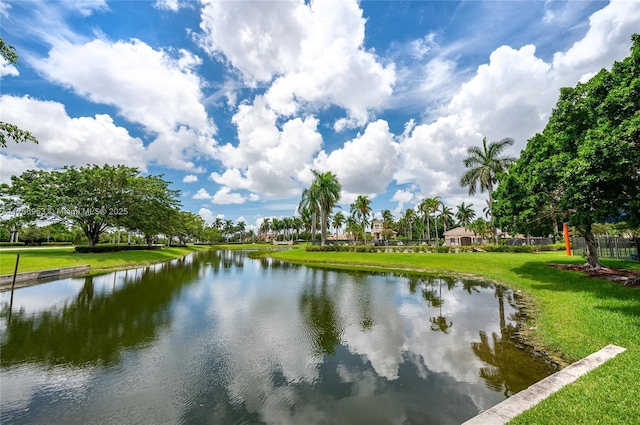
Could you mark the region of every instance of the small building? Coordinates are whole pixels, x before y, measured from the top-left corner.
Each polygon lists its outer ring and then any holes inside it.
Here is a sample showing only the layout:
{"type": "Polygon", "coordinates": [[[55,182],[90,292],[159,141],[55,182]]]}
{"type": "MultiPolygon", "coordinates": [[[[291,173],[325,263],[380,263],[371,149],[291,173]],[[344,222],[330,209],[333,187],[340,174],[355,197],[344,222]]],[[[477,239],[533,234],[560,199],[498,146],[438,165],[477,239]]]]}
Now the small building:
{"type": "Polygon", "coordinates": [[[371,235],[373,240],[379,240],[388,239],[389,237],[385,238],[385,234],[391,238],[395,238],[398,233],[390,229],[384,229],[384,223],[382,220],[374,219],[371,225],[371,235]]]}
{"type": "Polygon", "coordinates": [[[478,235],[474,232],[464,227],[457,227],[444,232],[444,246],[470,246],[474,244],[480,244],[485,242],[482,237],[478,235]]]}

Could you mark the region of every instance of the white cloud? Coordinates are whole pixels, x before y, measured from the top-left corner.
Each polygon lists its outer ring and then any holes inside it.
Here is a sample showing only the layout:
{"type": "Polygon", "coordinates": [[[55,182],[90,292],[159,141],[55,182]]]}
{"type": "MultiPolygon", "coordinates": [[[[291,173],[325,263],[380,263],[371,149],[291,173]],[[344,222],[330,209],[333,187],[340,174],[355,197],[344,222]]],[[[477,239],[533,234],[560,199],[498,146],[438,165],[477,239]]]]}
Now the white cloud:
{"type": "Polygon", "coordinates": [[[93,117],[70,118],[66,112],[64,105],[57,102],[36,100],[29,97],[18,97],[3,95],[0,99],[1,120],[17,124],[21,128],[28,130],[39,140],[39,144],[29,143],[10,144],[7,149],[11,156],[22,158],[38,158],[38,163],[45,167],[60,167],[64,165],[74,165],[83,166],[89,163],[114,165],[121,164],[146,170],[146,153],[141,139],[132,137],[125,128],[115,125],[110,116],[98,114],[93,117]]]}
{"type": "Polygon", "coordinates": [[[197,192],[192,198],[195,199],[211,199],[212,197],[204,188],[200,188],[197,192]]]}
{"type": "Polygon", "coordinates": [[[610,67],[615,60],[619,60],[629,55],[630,36],[640,28],[640,8],[637,1],[617,0],[612,0],[610,4],[592,14],[589,20],[589,29],[585,37],[578,41],[566,52],[557,52],[553,58],[553,65],[558,77],[558,84],[575,86],[576,81],[582,77],[585,69],[595,73],[604,67],[610,67]]]}
{"type": "Polygon", "coordinates": [[[189,183],[196,182],[198,181],[198,177],[196,175],[190,174],[184,177],[182,181],[184,183],[189,183]]]}
{"type": "Polygon", "coordinates": [[[366,194],[373,195],[384,192],[391,181],[398,168],[398,145],[394,140],[394,136],[390,131],[387,121],[379,120],[369,124],[363,134],[359,134],[353,139],[346,142],[342,148],[334,150],[329,155],[322,151],[315,159],[311,168],[321,170],[330,170],[335,173],[342,186],[344,199],[341,201],[348,202],[359,194],[366,194]]]}
{"type": "Polygon", "coordinates": [[[179,11],[180,5],[180,4],[178,0],[156,0],[153,5],[156,8],[162,10],[169,10],[175,12],[179,11]]]}
{"type": "Polygon", "coordinates": [[[200,215],[205,222],[206,224],[210,225],[214,222],[215,218],[213,212],[209,209],[203,207],[198,211],[198,215],[200,215]]]}
{"type": "Polygon", "coordinates": [[[64,0],[60,2],[62,7],[69,10],[77,12],[83,17],[87,17],[91,15],[97,11],[105,11],[109,9],[105,0],[84,0],[80,1],[74,0],[64,0]]]}
{"type": "Polygon", "coordinates": [[[19,74],[17,68],[8,61],[2,57],[0,57],[0,77],[9,76],[18,76],[19,74]]]}
{"type": "Polygon", "coordinates": [[[401,164],[395,178],[398,183],[417,183],[423,196],[446,195],[450,200],[472,202],[481,210],[484,203],[482,196],[471,199],[465,196],[467,189],[459,187],[459,179],[464,171],[462,163],[468,147],[480,144],[485,135],[490,142],[512,136],[517,144],[505,154],[516,156],[525,146],[528,139],[544,128],[558,97],[560,87],[564,85],[574,86],[580,78],[612,65],[613,61],[622,59],[628,55],[630,36],[640,23],[640,10],[634,2],[614,1],[591,16],[589,30],[583,39],[575,43],[568,51],[555,53],[551,64],[537,57],[535,45],[527,45],[517,49],[503,45],[492,52],[488,63],[479,66],[474,76],[460,87],[446,107],[446,113],[434,121],[416,126],[410,122],[400,141],[401,164]]]}
{"type": "Polygon", "coordinates": [[[215,182],[233,189],[245,189],[271,197],[283,197],[296,195],[299,191],[298,177],[322,146],[322,137],[317,129],[318,121],[315,117],[295,118],[285,122],[280,129],[277,125],[277,115],[265,105],[262,97],[257,97],[252,105],[244,104],[240,105],[232,120],[238,129],[238,145],[227,144],[220,147],[217,156],[227,169],[222,173],[213,172],[210,177],[215,182]]]}
{"type": "Polygon", "coordinates": [[[212,196],[211,202],[215,204],[241,204],[245,203],[247,199],[241,194],[236,192],[231,192],[231,189],[228,187],[222,187],[212,196]]]}
{"type": "Polygon", "coordinates": [[[155,50],[141,40],[121,41],[113,43],[98,39],[89,42],[75,44],[65,41],[56,41],[47,58],[40,60],[32,60],[31,64],[48,78],[72,89],[77,93],[93,102],[116,106],[121,115],[131,122],[141,124],[150,134],[158,136],[149,148],[150,155],[160,164],[180,169],[196,169],[189,158],[201,154],[211,156],[215,143],[214,136],[216,128],[207,115],[202,102],[201,81],[195,71],[202,59],[182,49],[175,56],[164,50],[155,50]]]}
{"type": "Polygon", "coordinates": [[[225,60],[238,70],[250,86],[259,82],[272,84],[265,95],[268,106],[278,114],[288,116],[298,112],[301,106],[312,104],[314,109],[336,104],[345,109],[348,115],[362,125],[366,123],[370,111],[383,108],[395,81],[394,66],[381,64],[374,53],[364,48],[364,31],[365,21],[357,1],[314,1],[306,5],[303,0],[271,2],[230,2],[206,1],[202,13],[201,27],[204,33],[200,43],[209,53],[225,60]]]}
{"type": "Polygon", "coordinates": [[[391,198],[391,201],[399,202],[397,206],[394,210],[393,213],[396,215],[400,214],[404,209],[404,205],[414,200],[416,196],[412,192],[403,190],[402,189],[398,189],[391,198]]]}
{"type": "Polygon", "coordinates": [[[9,183],[11,176],[16,176],[20,175],[26,171],[39,169],[41,168],[37,160],[33,158],[21,158],[8,156],[0,152],[0,183],[9,183]]]}

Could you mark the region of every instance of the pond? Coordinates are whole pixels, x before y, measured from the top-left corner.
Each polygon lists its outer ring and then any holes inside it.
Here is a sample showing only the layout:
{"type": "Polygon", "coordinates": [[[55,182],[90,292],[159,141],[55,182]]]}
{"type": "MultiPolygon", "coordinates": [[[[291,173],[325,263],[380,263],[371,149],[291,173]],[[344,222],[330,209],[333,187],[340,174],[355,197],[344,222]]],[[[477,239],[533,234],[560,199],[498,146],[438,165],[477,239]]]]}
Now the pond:
{"type": "Polygon", "coordinates": [[[554,372],[544,360],[517,347],[513,338],[518,319],[517,294],[507,288],[484,281],[434,275],[351,272],[299,266],[268,259],[251,259],[242,251],[209,251],[159,265],[85,278],[67,279],[15,290],[11,308],[11,292],[0,293],[0,363],[1,401],[0,423],[25,424],[105,424],[110,423],[205,424],[458,424],[554,372]]]}

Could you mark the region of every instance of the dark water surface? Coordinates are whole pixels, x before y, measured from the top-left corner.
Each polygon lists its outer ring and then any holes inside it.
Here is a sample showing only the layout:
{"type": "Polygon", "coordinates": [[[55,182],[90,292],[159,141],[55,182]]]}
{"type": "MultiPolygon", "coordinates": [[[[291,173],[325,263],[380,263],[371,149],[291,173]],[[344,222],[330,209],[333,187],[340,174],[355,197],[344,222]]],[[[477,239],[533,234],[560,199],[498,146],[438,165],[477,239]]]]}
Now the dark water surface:
{"type": "Polygon", "coordinates": [[[156,266],[79,279],[67,279],[16,290],[10,312],[10,292],[0,293],[0,424],[458,424],[553,372],[543,361],[520,350],[512,342],[517,313],[512,290],[486,282],[441,276],[336,271],[292,265],[268,259],[250,260],[245,252],[211,251],[156,266]]]}

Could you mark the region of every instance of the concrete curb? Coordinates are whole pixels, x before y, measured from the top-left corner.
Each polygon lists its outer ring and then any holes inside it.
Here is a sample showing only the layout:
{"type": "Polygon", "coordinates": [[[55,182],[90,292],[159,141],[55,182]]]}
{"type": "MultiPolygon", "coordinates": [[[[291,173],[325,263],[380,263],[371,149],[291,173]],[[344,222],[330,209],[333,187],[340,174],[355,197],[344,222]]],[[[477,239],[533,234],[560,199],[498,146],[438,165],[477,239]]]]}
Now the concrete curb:
{"type": "Polygon", "coordinates": [[[498,404],[463,423],[463,425],[503,425],[518,415],[534,406],[566,385],[572,383],[585,374],[625,351],[625,348],[614,345],[608,345],[602,349],[580,360],[536,383],[498,404]]]}
{"type": "MultiPolygon", "coordinates": [[[[90,265],[80,265],[82,266],[77,266],[55,269],[18,273],[16,276],[16,288],[27,286],[31,284],[42,283],[46,281],[56,280],[64,278],[72,277],[88,273],[90,269],[90,265]]],[[[0,275],[0,292],[10,290],[13,279],[13,274],[9,275],[0,275]]]]}

